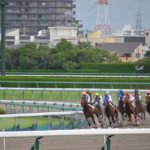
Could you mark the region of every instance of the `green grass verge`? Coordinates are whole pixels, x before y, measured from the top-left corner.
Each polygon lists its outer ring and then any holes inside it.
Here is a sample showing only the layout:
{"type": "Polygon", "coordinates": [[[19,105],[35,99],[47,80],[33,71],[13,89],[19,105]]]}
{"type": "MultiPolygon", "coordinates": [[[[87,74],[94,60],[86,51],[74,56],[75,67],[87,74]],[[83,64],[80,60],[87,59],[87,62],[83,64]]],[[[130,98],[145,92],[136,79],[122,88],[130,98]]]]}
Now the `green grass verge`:
{"type": "MultiPolygon", "coordinates": [[[[19,125],[21,129],[22,128],[26,128],[29,127],[33,125],[33,123],[37,124],[39,126],[43,126],[47,124],[48,124],[48,118],[46,117],[33,117],[35,118],[29,117],[23,117],[21,118],[1,118],[0,121],[0,130],[4,129],[8,129],[14,127],[14,125],[19,125]]],[[[52,117],[51,122],[54,126],[59,124],[61,120],[62,119],[57,118],[53,118],[52,117]]],[[[64,123],[66,124],[70,122],[70,120],[65,120],[64,123]]]]}

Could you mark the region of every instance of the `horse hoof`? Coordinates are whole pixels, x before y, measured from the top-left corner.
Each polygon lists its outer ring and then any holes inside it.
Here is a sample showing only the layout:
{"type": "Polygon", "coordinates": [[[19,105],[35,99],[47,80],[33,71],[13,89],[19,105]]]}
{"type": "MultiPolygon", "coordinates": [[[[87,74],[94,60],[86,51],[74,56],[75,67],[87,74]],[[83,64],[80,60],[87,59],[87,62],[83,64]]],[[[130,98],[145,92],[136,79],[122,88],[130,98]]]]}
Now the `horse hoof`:
{"type": "Polygon", "coordinates": [[[140,126],[140,122],[136,122],[136,126],[140,126]]]}

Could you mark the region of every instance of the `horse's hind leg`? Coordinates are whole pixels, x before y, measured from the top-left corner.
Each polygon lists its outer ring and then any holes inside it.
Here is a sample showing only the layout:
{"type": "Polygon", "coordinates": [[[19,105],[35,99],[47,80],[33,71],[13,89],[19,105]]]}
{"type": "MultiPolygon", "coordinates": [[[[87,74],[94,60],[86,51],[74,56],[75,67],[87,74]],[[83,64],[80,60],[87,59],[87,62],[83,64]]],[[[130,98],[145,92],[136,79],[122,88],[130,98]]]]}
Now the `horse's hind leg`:
{"type": "Polygon", "coordinates": [[[100,126],[100,124],[98,118],[96,114],[93,114],[93,118],[95,125],[95,126],[99,128],[100,126]]]}
{"type": "Polygon", "coordinates": [[[144,119],[145,121],[146,119],[146,110],[145,106],[143,111],[144,119]]]}
{"type": "Polygon", "coordinates": [[[92,118],[90,117],[89,117],[85,120],[87,120],[89,127],[93,128],[95,126],[92,118]]]}

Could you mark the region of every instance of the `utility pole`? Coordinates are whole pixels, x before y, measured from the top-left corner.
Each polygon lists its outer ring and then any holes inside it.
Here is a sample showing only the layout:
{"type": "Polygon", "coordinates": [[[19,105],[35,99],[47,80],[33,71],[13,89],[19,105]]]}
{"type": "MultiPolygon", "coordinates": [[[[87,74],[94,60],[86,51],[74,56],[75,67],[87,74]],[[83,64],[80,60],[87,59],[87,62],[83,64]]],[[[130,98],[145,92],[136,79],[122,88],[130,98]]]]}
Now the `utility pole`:
{"type": "Polygon", "coordinates": [[[0,55],[0,62],[1,64],[0,63],[1,71],[1,76],[5,76],[5,15],[6,1],[4,0],[0,0],[1,14],[1,40],[0,55]]]}

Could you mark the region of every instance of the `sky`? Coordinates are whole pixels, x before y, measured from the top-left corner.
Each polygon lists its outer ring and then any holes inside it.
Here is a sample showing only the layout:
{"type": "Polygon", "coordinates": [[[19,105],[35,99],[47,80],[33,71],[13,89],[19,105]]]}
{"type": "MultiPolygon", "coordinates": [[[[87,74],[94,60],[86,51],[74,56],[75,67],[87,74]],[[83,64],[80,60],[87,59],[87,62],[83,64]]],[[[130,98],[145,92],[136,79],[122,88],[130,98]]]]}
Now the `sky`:
{"type": "MultiPolygon", "coordinates": [[[[130,26],[133,30],[134,28],[135,30],[138,11],[140,8],[141,16],[141,25],[142,29],[150,29],[150,0],[108,0],[109,6],[108,4],[109,12],[109,18],[108,16],[111,26],[112,33],[113,32],[117,32],[121,30],[125,26],[130,26]]],[[[98,0],[76,0],[76,16],[77,20],[80,20],[80,23],[83,24],[83,29],[93,30],[95,29],[97,12],[97,6],[96,1],[98,0]]]]}

